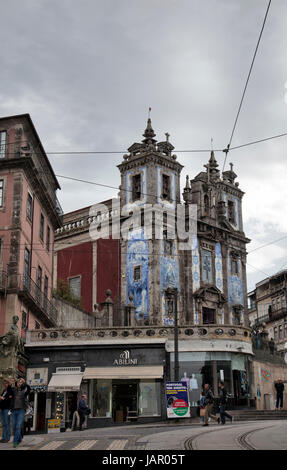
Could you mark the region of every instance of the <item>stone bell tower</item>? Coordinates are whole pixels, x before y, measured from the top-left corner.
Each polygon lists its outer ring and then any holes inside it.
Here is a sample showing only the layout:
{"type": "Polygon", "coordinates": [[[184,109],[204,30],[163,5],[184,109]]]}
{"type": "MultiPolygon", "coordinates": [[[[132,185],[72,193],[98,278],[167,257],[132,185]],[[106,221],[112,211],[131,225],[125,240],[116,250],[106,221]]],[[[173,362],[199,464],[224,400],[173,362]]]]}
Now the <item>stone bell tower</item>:
{"type": "Polygon", "coordinates": [[[127,232],[126,239],[121,239],[122,302],[128,303],[130,294],[132,294],[137,320],[147,324],[173,324],[172,306],[168,304],[166,296],[166,288],[171,287],[179,289],[180,272],[177,243],[171,221],[177,206],[180,202],[180,174],[183,167],[177,161],[176,155],[172,154],[174,147],[169,141],[169,134],[165,133],[167,139],[159,143],[155,138],[156,136],[149,117],[141,143],[135,143],[128,148],[128,154],[123,155],[123,162],[118,166],[121,176],[120,196],[121,204],[121,223],[126,224],[127,232]],[[137,221],[130,227],[131,214],[137,214],[137,221]]]}

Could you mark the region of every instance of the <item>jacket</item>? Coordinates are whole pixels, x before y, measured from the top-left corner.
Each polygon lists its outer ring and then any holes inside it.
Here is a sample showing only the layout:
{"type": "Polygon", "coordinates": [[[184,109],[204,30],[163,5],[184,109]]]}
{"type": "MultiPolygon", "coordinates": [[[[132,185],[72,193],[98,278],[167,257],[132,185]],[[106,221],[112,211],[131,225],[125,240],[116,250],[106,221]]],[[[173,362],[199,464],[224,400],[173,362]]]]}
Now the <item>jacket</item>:
{"type": "Polygon", "coordinates": [[[219,404],[222,405],[226,405],[227,403],[227,390],[226,392],[225,388],[219,388],[219,404]]]}
{"type": "Polygon", "coordinates": [[[212,390],[209,388],[206,392],[205,396],[206,400],[206,404],[208,405],[209,404],[213,404],[214,402],[214,396],[212,390]]]}
{"type": "Polygon", "coordinates": [[[86,404],[85,400],[81,399],[80,400],[78,404],[78,412],[83,414],[88,408],[87,404],[86,404]]]}
{"type": "Polygon", "coordinates": [[[278,394],[283,394],[284,388],[284,384],[282,383],[275,383],[275,388],[278,394]]]}
{"type": "Polygon", "coordinates": [[[12,393],[12,389],[10,385],[8,387],[4,389],[1,395],[3,398],[4,396],[4,400],[0,400],[0,409],[10,409],[11,407],[12,393]]]}
{"type": "Polygon", "coordinates": [[[23,383],[20,389],[20,406],[18,405],[19,406],[16,405],[15,401],[16,395],[18,391],[17,387],[12,387],[12,392],[11,409],[24,409],[26,410],[28,405],[27,399],[30,392],[30,386],[25,383],[23,383]],[[18,407],[16,408],[14,407],[16,406],[18,407]]]}

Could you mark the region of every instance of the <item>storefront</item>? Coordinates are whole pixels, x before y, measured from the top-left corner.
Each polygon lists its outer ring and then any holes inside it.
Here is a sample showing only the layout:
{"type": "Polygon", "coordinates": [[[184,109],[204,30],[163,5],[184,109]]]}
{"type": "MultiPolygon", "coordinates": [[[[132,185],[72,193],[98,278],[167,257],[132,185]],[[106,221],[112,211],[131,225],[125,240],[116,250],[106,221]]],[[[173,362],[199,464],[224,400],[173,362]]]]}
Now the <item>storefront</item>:
{"type": "Polygon", "coordinates": [[[49,348],[29,348],[30,363],[27,375],[27,381],[34,390],[34,414],[33,431],[47,431],[47,419],[57,419],[61,421],[62,430],[72,427],[73,415],[80,397],[84,392],[87,396],[87,400],[91,413],[86,421],[87,427],[98,427],[121,423],[158,421],[165,418],[164,383],[166,356],[164,345],[138,345],[110,347],[94,347],[90,345],[86,348],[79,346],[71,347],[70,351],[66,348],[56,344],[49,348]],[[42,361],[47,362],[47,368],[39,367],[42,361]],[[39,389],[40,381],[42,389],[39,389]]]}
{"type": "MultiPolygon", "coordinates": [[[[251,361],[250,356],[245,354],[224,352],[207,352],[180,352],[179,357],[179,361],[180,365],[179,369],[180,379],[184,380],[188,383],[190,403],[191,407],[196,407],[201,397],[201,391],[206,383],[210,384],[216,395],[217,395],[219,381],[224,381],[225,387],[230,397],[229,403],[233,408],[240,407],[250,407],[250,379],[251,361]]],[[[171,357],[171,377],[173,377],[174,361],[174,356],[172,352],[171,357]]]]}

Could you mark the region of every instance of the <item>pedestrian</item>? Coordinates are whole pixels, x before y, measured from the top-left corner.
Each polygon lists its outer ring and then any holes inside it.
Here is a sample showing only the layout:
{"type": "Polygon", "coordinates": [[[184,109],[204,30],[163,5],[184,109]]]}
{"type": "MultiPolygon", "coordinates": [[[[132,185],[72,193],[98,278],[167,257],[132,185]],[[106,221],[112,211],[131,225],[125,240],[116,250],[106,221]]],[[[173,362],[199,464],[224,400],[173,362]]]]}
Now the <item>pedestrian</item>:
{"type": "Polygon", "coordinates": [[[275,384],[276,394],[277,394],[276,399],[276,410],[278,410],[280,403],[280,409],[283,409],[283,399],[284,385],[280,377],[275,384]]]}
{"type": "Polygon", "coordinates": [[[87,395],[83,394],[80,399],[78,405],[78,411],[80,419],[79,428],[80,431],[82,431],[82,427],[85,421],[86,415],[88,415],[89,408],[86,401],[87,399],[87,395]]]}
{"type": "Polygon", "coordinates": [[[220,418],[218,418],[214,415],[212,413],[211,414],[214,403],[214,397],[213,393],[209,384],[205,384],[204,386],[205,394],[205,399],[206,405],[205,409],[204,422],[203,426],[208,426],[208,418],[210,415],[211,419],[212,419],[218,422],[219,425],[220,421],[220,418]]]}
{"type": "Polygon", "coordinates": [[[29,434],[33,425],[33,414],[34,416],[33,404],[31,401],[28,405],[28,406],[25,413],[24,419],[23,432],[24,430],[23,434],[29,434]]]}
{"type": "Polygon", "coordinates": [[[12,394],[12,390],[10,382],[8,379],[4,379],[3,383],[4,385],[4,389],[0,397],[0,412],[2,427],[2,438],[0,441],[2,443],[6,443],[10,441],[11,436],[10,413],[12,394]]]}
{"type": "Polygon", "coordinates": [[[21,431],[23,427],[25,412],[27,407],[27,403],[28,397],[30,391],[30,387],[26,384],[23,378],[20,378],[17,382],[15,387],[12,388],[12,401],[11,405],[12,413],[12,417],[14,436],[13,447],[15,448],[19,445],[22,440],[22,433],[21,431]]]}
{"type": "Polygon", "coordinates": [[[231,423],[232,421],[232,416],[228,413],[226,412],[227,398],[227,391],[225,390],[224,383],[225,382],[221,381],[219,383],[219,404],[220,412],[221,424],[225,425],[225,417],[229,418],[230,420],[231,423]]]}
{"type": "Polygon", "coordinates": [[[206,405],[205,392],[206,391],[202,390],[199,404],[200,408],[200,415],[202,423],[204,424],[205,409],[206,405]]]}

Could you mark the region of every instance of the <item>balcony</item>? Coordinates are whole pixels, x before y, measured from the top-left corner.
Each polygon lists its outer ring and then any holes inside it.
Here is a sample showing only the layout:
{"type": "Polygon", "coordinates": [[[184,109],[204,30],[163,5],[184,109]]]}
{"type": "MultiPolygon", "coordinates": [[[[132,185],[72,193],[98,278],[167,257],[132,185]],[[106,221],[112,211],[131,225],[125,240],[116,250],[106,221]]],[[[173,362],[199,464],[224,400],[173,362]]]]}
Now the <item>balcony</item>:
{"type": "Polygon", "coordinates": [[[18,294],[32,311],[35,312],[39,319],[48,327],[52,327],[56,326],[57,322],[57,317],[58,313],[56,308],[39,287],[29,276],[25,275],[23,276],[19,276],[18,283],[18,294]]]}

